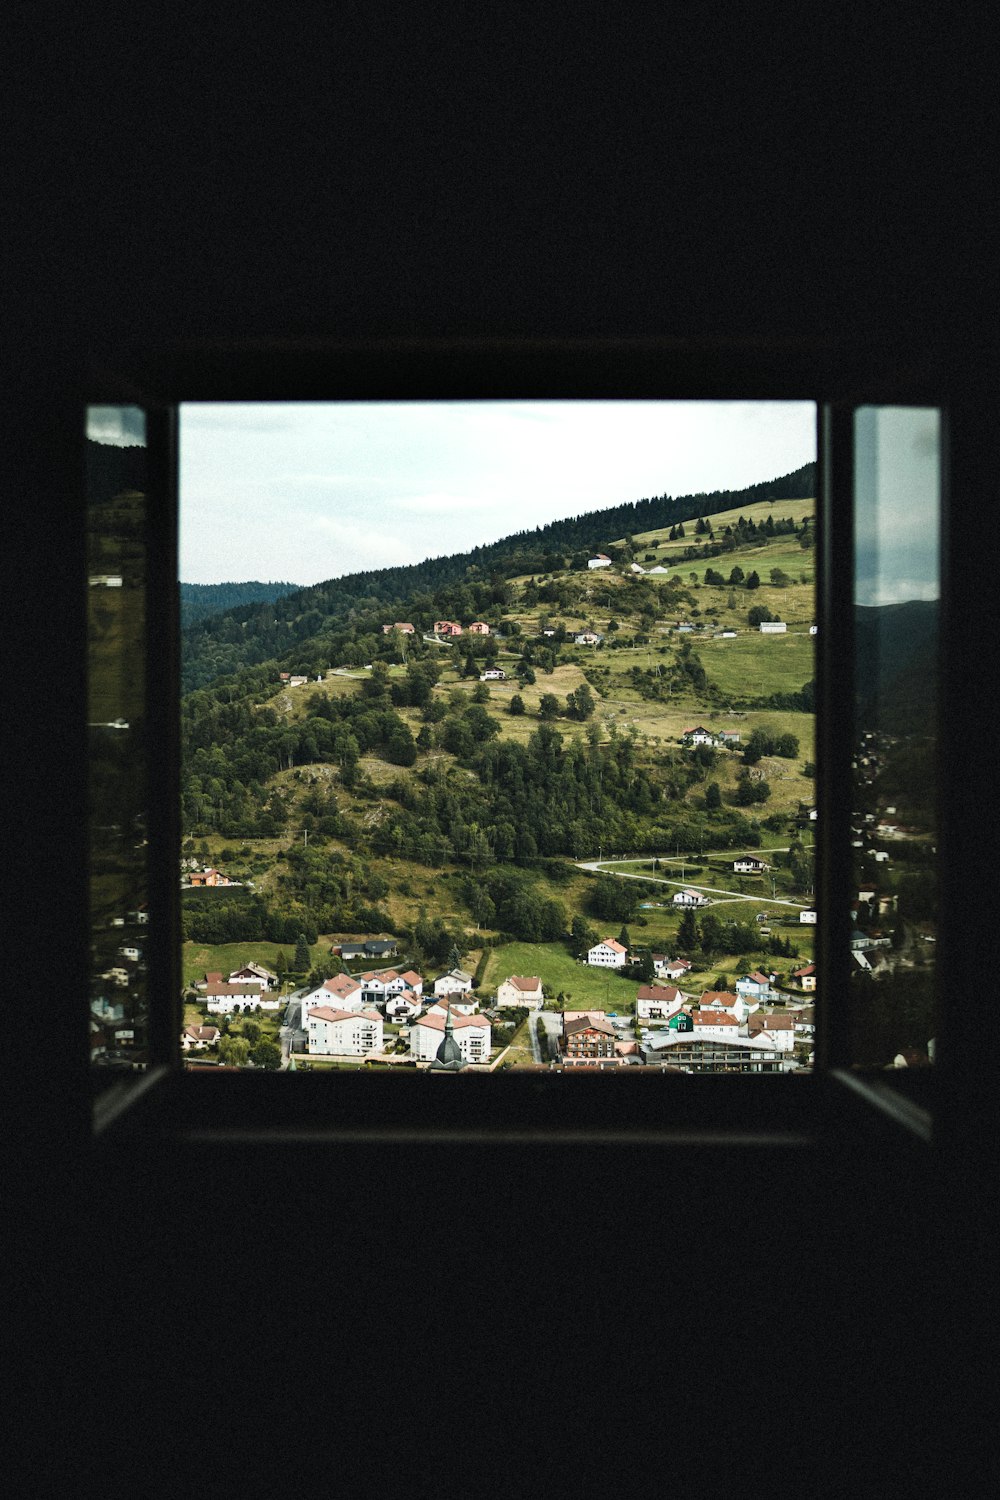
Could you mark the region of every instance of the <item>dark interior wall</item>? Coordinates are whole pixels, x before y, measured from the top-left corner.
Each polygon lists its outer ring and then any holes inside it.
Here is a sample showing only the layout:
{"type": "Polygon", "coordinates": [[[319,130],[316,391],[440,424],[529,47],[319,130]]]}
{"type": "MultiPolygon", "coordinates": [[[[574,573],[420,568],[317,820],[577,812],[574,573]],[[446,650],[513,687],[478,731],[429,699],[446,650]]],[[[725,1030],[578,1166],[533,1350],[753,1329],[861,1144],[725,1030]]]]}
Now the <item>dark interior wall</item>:
{"type": "MultiPolygon", "coordinates": [[[[70,440],[86,361],[106,349],[173,338],[435,336],[798,337],[844,334],[880,350],[930,347],[985,358],[987,92],[976,37],[953,26],[880,28],[838,9],[774,32],[711,7],[670,30],[643,31],[627,18],[541,23],[530,6],[513,7],[486,21],[470,9],[444,26],[417,9],[391,25],[344,6],[237,34],[205,14],[196,33],[123,25],[101,36],[81,21],[73,35],[38,18],[16,34],[6,344],[16,378],[4,450],[5,520],[23,599],[8,639],[21,666],[10,714],[25,743],[13,834],[20,876],[10,924],[27,953],[54,964],[53,921],[59,914],[59,972],[72,988],[87,971],[80,847],[83,685],[64,669],[67,643],[83,631],[70,440]]],[[[61,1145],[60,1172],[73,1177],[95,1255],[91,1290],[103,1375],[129,1409],[186,1372],[174,1392],[253,1388],[259,1352],[282,1329],[287,1376],[314,1358],[337,1389],[385,1396],[396,1374],[418,1406],[448,1366],[420,1361],[425,1349],[462,1351],[461,1392],[511,1409],[496,1365],[534,1376],[551,1394],[555,1442],[583,1400],[604,1402],[611,1389],[630,1431],[635,1387],[789,1401],[846,1453],[851,1427],[877,1398],[884,1443],[914,1451],[927,1441],[927,1393],[946,1398],[953,1374],[940,1332],[954,1311],[944,1279],[927,1279],[975,1221],[976,1190],[957,1203],[939,1168],[871,1164],[861,1186],[831,1159],[793,1165],[710,1156],[616,1160],[591,1148],[570,1165],[549,1153],[419,1163],[410,1152],[362,1164],[298,1151],[288,1164],[214,1150],[209,1161],[165,1153],[139,1182],[88,1173],[54,1067],[9,1053],[6,1072],[27,1101],[18,1122],[61,1145]],[[348,1268],[355,1286],[301,1336],[301,1289],[348,1268]],[[453,1288],[473,1281],[492,1310],[477,1329],[453,1288]],[[207,1285],[208,1321],[181,1318],[193,1287],[207,1285]],[[669,1311],[678,1282],[700,1301],[669,1311]]],[[[970,842],[975,807],[967,794],[958,836],[970,842]]],[[[36,1184],[32,1224],[44,1224],[46,1190],[36,1184]]],[[[970,747],[974,771],[986,772],[984,751],[970,747]]],[[[979,450],[979,494],[990,489],[979,450]]]]}

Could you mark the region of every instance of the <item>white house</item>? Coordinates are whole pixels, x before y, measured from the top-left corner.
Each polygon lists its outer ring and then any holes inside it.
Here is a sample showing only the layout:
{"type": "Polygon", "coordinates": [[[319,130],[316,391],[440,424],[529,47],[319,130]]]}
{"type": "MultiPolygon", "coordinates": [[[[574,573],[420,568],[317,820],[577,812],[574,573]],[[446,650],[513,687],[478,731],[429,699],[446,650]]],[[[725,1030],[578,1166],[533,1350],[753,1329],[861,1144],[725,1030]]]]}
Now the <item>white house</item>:
{"type": "Polygon", "coordinates": [[[455,1017],[462,1015],[469,1016],[476,1013],[479,1003],[469,994],[453,994],[436,999],[428,1006],[427,1014],[444,1019],[449,1012],[455,1017]]]}
{"type": "Polygon", "coordinates": [[[724,730],[719,733],[718,739],[720,744],[725,747],[735,746],[741,742],[741,732],[724,730]]]}
{"type": "Polygon", "coordinates": [[[748,1021],[748,1033],[751,1039],[763,1034],[772,1038],[779,1051],[793,1051],[795,1036],[795,1023],[793,1015],[756,1014],[748,1021]]]}
{"type": "Polygon", "coordinates": [[[459,969],[453,969],[436,980],[434,984],[434,993],[435,997],[467,994],[472,988],[473,976],[459,969]]]}
{"type": "Polygon", "coordinates": [[[736,1016],[726,1011],[701,1009],[693,1012],[693,1033],[695,1037],[715,1037],[736,1039],[739,1035],[740,1023],[736,1016]]]}
{"type": "Polygon", "coordinates": [[[365,997],[362,984],[344,973],[329,979],[302,997],[302,1012],[303,1018],[311,1006],[331,1006],[342,1011],[360,1012],[365,1002],[365,997]]]}
{"type": "Polygon", "coordinates": [[[716,743],[715,736],[701,725],[683,731],[681,738],[683,742],[692,745],[705,745],[712,746],[716,743]]]}
{"type": "Polygon", "coordinates": [[[262,991],[272,990],[278,983],[278,977],[259,964],[250,962],[231,972],[227,979],[231,983],[257,983],[262,991]]]}
{"type": "Polygon", "coordinates": [[[710,1012],[724,1013],[743,1024],[751,1009],[742,997],[729,991],[707,991],[702,994],[699,1004],[703,1015],[710,1012]]]}
{"type": "Polygon", "coordinates": [[[667,1020],[673,1014],[680,1010],[686,997],[675,986],[643,986],[638,989],[636,999],[636,1017],[641,1020],[667,1020]]]}
{"type": "Polygon", "coordinates": [[[816,925],[817,919],[817,914],[815,909],[802,909],[799,914],[799,924],[816,925]]]}
{"type": "Polygon", "coordinates": [[[678,979],[691,969],[692,965],[689,961],[680,958],[671,960],[665,955],[653,954],[654,971],[659,976],[674,980],[678,979]]]}
{"type": "Polygon", "coordinates": [[[256,1010],[262,1008],[262,992],[258,983],[236,983],[232,984],[218,981],[213,981],[208,984],[206,994],[206,1006],[208,1011],[223,1014],[237,1011],[241,1013],[247,1010],[256,1010]]]}
{"type": "Polygon", "coordinates": [[[422,994],[423,982],[420,974],[410,969],[405,971],[399,976],[403,981],[405,986],[419,998],[422,994]]]}
{"type": "Polygon", "coordinates": [[[383,1024],[381,1016],[375,1011],[345,1011],[326,1006],[319,1006],[309,1010],[307,1018],[308,1051],[310,1055],[360,1056],[383,1051],[383,1024]]]}
{"type": "Polygon", "coordinates": [[[818,628],[816,624],[812,624],[809,628],[809,634],[814,637],[818,632],[818,628]]]}
{"type": "Polygon", "coordinates": [[[604,638],[602,634],[591,631],[586,631],[574,635],[574,642],[578,645],[584,645],[595,646],[602,643],[604,638]]]}
{"type": "Polygon", "coordinates": [[[388,1020],[399,1022],[408,1021],[418,1014],[422,1003],[421,998],[411,990],[405,989],[387,997],[385,1004],[385,1013],[388,1020]]]}
{"type": "Polygon", "coordinates": [[[641,565],[633,561],[630,565],[630,571],[636,574],[644,574],[645,570],[641,565]]]}
{"type": "Polygon", "coordinates": [[[737,634],[736,630],[723,630],[721,634],[723,638],[736,638],[737,634]]]}
{"type": "Polygon", "coordinates": [[[778,634],[787,632],[787,622],[779,621],[765,621],[760,623],[759,628],[759,633],[778,634]]]}
{"type": "Polygon", "coordinates": [[[506,680],[506,674],[503,669],[495,668],[487,668],[480,676],[480,681],[501,680],[506,680]]]}
{"type": "Polygon", "coordinates": [[[762,873],[770,869],[770,865],[762,859],[750,856],[743,856],[733,862],[733,871],[742,874],[757,874],[762,873]]]}
{"type": "Polygon", "coordinates": [[[508,978],[498,986],[496,1001],[497,1006],[522,1006],[532,1009],[540,1009],[543,1003],[542,982],[539,976],[515,976],[508,978]]]}
{"type": "Polygon", "coordinates": [[[769,1001],[777,998],[777,992],[772,988],[773,976],[769,976],[758,971],[754,971],[750,974],[737,980],[736,985],[737,994],[747,1000],[769,1001]]]}
{"type": "Polygon", "coordinates": [[[791,978],[797,981],[802,989],[807,992],[816,992],[816,978],[815,967],[812,963],[792,972],[791,978]]]}
{"type": "Polygon", "coordinates": [[[604,554],[598,554],[588,560],[588,568],[592,570],[608,567],[612,565],[612,559],[608,556],[604,554]]]}
{"type": "MultiPolygon", "coordinates": [[[[489,1021],[481,1016],[470,1016],[452,1013],[453,1035],[465,1063],[488,1063],[491,1047],[491,1029],[489,1021]]],[[[412,1024],[410,1028],[410,1042],[411,1054],[418,1060],[433,1061],[444,1037],[445,1018],[430,1011],[412,1024]]]]}
{"type": "MultiPolygon", "coordinates": [[[[381,1001],[412,987],[407,981],[405,976],[390,968],[382,970],[365,972],[360,975],[360,981],[366,1002],[373,999],[381,1001]]],[[[420,983],[419,976],[415,976],[420,983]]]]}
{"type": "Polygon", "coordinates": [[[676,893],[672,899],[674,904],[680,907],[699,907],[709,905],[709,899],[696,890],[690,889],[685,889],[676,893]]]}
{"type": "Polygon", "coordinates": [[[195,1026],[186,1026],[181,1036],[181,1046],[183,1051],[196,1050],[203,1050],[207,1047],[216,1044],[220,1038],[221,1033],[217,1027],[195,1026]]]}
{"type": "Polygon", "coordinates": [[[586,961],[589,966],[601,966],[618,969],[625,966],[627,962],[627,949],[611,937],[595,945],[588,951],[586,961]]]}

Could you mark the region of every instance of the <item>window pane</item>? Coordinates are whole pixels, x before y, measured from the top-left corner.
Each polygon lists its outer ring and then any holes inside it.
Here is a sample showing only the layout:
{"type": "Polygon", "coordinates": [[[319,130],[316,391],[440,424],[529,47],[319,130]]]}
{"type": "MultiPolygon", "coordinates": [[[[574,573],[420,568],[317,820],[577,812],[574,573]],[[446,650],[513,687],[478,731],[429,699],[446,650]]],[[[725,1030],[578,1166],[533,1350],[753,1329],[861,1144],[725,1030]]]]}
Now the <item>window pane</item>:
{"type": "Polygon", "coordinates": [[[937,878],[936,789],[941,412],[930,408],[863,407],[855,414],[856,638],[856,695],[855,796],[852,840],[854,851],[851,1020],[852,1058],[855,1066],[881,1068],[920,1067],[933,1060],[937,878]]]}
{"type": "Polygon", "coordinates": [[[146,507],[147,466],[144,413],[136,407],[89,407],[87,414],[88,598],[88,716],[91,740],[89,802],[92,983],[91,992],[91,1059],[96,1068],[129,1070],[145,1067],[147,1042],[147,993],[145,959],[147,909],[145,695],[146,507]]]}
{"type": "Polygon", "coordinates": [[[504,1069],[611,1059],[613,1066],[764,1073],[808,1068],[812,1050],[814,887],[815,406],[806,402],[596,402],[185,404],[180,416],[182,673],[182,895],[185,1025],[214,1040],[183,1044],[191,1062],[290,1066],[290,1051],[309,1053],[309,1067],[358,1067],[353,1014],[374,1008],[381,1022],[375,1067],[480,1059],[504,1069]],[[390,1013],[385,985],[397,972],[416,997],[390,1013]],[[266,984],[248,1034],[239,987],[266,984]],[[484,1042],[468,1034],[463,995],[490,1023],[484,1042]],[[667,1009],[658,1016],[635,1014],[644,988],[667,1009]],[[435,999],[454,993],[455,1041],[435,999]],[[599,1021],[600,1037],[578,1034],[584,1016],[599,1021]]]}

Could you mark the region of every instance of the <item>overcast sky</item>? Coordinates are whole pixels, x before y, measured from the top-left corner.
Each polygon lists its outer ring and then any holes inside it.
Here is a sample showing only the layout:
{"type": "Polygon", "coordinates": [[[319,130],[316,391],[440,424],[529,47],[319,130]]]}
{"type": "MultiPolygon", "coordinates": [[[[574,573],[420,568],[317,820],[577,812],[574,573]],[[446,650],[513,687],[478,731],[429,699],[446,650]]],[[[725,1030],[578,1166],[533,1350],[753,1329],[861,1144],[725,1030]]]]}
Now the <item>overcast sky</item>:
{"type": "Polygon", "coordinates": [[[868,407],[859,409],[856,422],[856,601],[863,605],[881,605],[939,598],[940,415],[934,408],[868,407]]]}
{"type": "Polygon", "coordinates": [[[409,563],[466,549],[559,518],[655,495],[744,487],[788,472],[815,458],[815,407],[810,403],[503,402],[435,404],[184,404],[180,419],[181,579],[190,582],[287,580],[306,585],[358,570],[409,563]]]}

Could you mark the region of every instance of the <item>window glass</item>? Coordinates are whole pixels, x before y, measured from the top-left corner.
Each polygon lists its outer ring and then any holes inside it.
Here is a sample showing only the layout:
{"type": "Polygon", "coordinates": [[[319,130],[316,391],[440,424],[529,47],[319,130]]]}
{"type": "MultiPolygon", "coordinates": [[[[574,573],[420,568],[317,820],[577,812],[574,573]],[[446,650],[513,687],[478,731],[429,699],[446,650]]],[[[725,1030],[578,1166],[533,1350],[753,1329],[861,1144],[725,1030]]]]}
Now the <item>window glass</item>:
{"type": "Polygon", "coordinates": [[[855,631],[856,715],[852,884],[851,1055],[855,1066],[883,1069],[921,1068],[933,1061],[935,1031],[935,947],[937,932],[937,809],[936,788],[941,472],[941,413],[934,408],[860,407],[855,415],[855,631]]]}
{"type": "Polygon", "coordinates": [[[144,412],[132,406],[92,406],[87,413],[88,720],[91,745],[89,783],[91,952],[90,1035],[91,1062],[99,1069],[141,1070],[148,1060],[146,946],[148,928],[146,835],[147,769],[145,737],[146,619],[146,510],[147,460],[144,412]]]}

